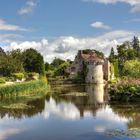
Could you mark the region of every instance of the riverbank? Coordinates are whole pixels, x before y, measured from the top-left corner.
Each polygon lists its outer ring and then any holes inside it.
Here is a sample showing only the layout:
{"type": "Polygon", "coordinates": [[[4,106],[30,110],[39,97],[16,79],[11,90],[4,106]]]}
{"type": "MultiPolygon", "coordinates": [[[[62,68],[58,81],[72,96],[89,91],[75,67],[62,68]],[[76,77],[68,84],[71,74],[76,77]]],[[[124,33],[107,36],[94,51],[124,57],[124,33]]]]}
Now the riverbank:
{"type": "Polygon", "coordinates": [[[122,79],[118,82],[110,85],[109,88],[110,100],[113,101],[122,101],[129,102],[140,101],[140,80],[138,79],[122,79]]]}
{"type": "Polygon", "coordinates": [[[10,85],[1,85],[0,88],[0,96],[7,96],[11,95],[11,94],[16,96],[19,95],[29,94],[42,93],[47,92],[47,91],[49,87],[46,81],[42,80],[35,80],[37,81],[32,81],[28,82],[18,83],[10,85]]]}

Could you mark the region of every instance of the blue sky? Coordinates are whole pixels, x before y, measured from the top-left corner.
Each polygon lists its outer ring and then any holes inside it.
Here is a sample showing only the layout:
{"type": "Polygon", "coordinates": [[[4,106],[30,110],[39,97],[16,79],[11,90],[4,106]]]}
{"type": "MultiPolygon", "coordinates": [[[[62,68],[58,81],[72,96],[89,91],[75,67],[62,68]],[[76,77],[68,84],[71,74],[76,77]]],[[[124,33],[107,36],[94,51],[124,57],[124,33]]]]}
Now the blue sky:
{"type": "Polygon", "coordinates": [[[40,51],[44,56],[45,60],[50,61],[55,57],[59,57],[65,59],[69,58],[73,59],[76,52],[79,49],[91,48],[103,51],[107,55],[111,46],[114,47],[118,44],[126,40],[130,39],[135,35],[139,36],[140,32],[140,0],[9,0],[0,0],[0,46],[7,50],[16,48],[25,49],[31,47],[36,49],[40,51]]]}

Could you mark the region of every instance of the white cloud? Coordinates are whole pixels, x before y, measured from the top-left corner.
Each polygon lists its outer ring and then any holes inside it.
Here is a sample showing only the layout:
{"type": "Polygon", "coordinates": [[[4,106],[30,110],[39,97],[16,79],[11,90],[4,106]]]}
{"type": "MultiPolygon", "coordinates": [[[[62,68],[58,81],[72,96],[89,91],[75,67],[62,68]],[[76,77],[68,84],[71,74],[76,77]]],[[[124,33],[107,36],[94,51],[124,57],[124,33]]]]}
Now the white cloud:
{"type": "Polygon", "coordinates": [[[134,6],[133,7],[131,10],[132,13],[140,12],[140,3],[134,6]]]}
{"type": "Polygon", "coordinates": [[[93,23],[92,22],[91,27],[95,28],[104,29],[110,29],[111,27],[107,25],[106,25],[102,22],[98,21],[93,23]]]}
{"type": "Polygon", "coordinates": [[[132,8],[131,11],[132,13],[139,12],[140,12],[140,0],[83,0],[81,1],[87,2],[91,2],[95,3],[96,1],[96,3],[109,4],[123,3],[129,4],[132,8]]]}
{"type": "Polygon", "coordinates": [[[11,129],[0,130],[0,140],[5,140],[10,136],[12,136],[20,133],[24,130],[22,130],[15,128],[9,128],[11,129]]]}
{"type": "Polygon", "coordinates": [[[47,120],[51,114],[56,115],[63,119],[74,120],[78,119],[80,118],[80,114],[78,108],[77,110],[76,106],[71,103],[62,102],[58,104],[56,103],[54,99],[51,98],[50,101],[46,102],[45,107],[45,111],[44,109],[43,115],[47,120]]]}
{"type": "MultiPolygon", "coordinates": [[[[109,129],[117,129],[119,125],[124,126],[130,121],[132,121],[132,118],[130,117],[128,118],[119,116],[119,115],[114,113],[110,106],[106,106],[97,110],[96,115],[96,119],[92,119],[93,123],[96,122],[94,126],[93,127],[93,131],[98,132],[104,132],[109,129]]],[[[43,115],[45,119],[47,119],[51,118],[51,115],[56,116],[64,120],[71,120],[75,121],[76,120],[80,120],[80,112],[79,110],[74,104],[65,102],[56,103],[56,101],[52,98],[48,101],[46,101],[45,106],[45,108],[41,115],[43,115]]],[[[93,115],[92,110],[84,110],[84,118],[93,118],[93,115]]]]}
{"type": "Polygon", "coordinates": [[[27,0],[26,5],[20,9],[18,10],[18,14],[21,15],[26,15],[33,12],[33,11],[37,4],[34,0],[27,0]]]}
{"type": "Polygon", "coordinates": [[[37,49],[43,55],[45,60],[49,62],[50,62],[56,57],[58,57],[62,59],[71,59],[73,60],[78,50],[83,49],[95,49],[104,52],[106,56],[108,56],[110,52],[111,47],[113,47],[115,48],[117,44],[119,44],[127,40],[130,40],[136,34],[133,32],[131,32],[123,30],[115,30],[117,31],[112,31],[96,37],[78,38],[70,36],[62,37],[59,38],[51,42],[50,43],[47,39],[43,39],[40,41],[25,41],[21,43],[15,42],[11,42],[10,45],[3,47],[6,50],[16,49],[19,48],[23,50],[25,49],[32,48],[37,49]]]}
{"type": "Polygon", "coordinates": [[[0,30],[11,31],[30,31],[27,29],[23,28],[19,26],[6,23],[3,19],[0,19],[0,30]]]}

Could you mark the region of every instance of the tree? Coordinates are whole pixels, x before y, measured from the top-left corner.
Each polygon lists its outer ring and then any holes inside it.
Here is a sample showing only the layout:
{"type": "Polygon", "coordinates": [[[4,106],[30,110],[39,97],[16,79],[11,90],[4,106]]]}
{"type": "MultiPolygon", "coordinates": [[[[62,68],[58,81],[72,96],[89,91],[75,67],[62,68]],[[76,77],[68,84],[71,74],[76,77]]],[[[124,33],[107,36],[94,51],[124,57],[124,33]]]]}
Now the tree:
{"type": "Polygon", "coordinates": [[[40,74],[43,75],[45,74],[45,67],[43,57],[41,54],[34,49],[30,48],[32,49],[28,49],[24,51],[23,56],[23,65],[26,72],[35,72],[40,74]]]}
{"type": "Polygon", "coordinates": [[[140,43],[138,37],[136,37],[134,36],[132,43],[132,45],[134,49],[135,51],[136,49],[137,55],[140,59],[140,43]]]}
{"type": "Polygon", "coordinates": [[[57,67],[65,62],[65,61],[59,58],[55,58],[51,64],[53,67],[57,67]]]}
{"type": "Polygon", "coordinates": [[[49,71],[50,69],[50,65],[47,61],[45,64],[45,71],[49,71]]]}
{"type": "Polygon", "coordinates": [[[13,50],[9,52],[7,52],[7,56],[8,54],[10,58],[11,57],[12,60],[14,64],[13,68],[14,67],[15,68],[15,72],[17,73],[20,72],[24,72],[23,63],[23,57],[22,53],[20,49],[15,49],[17,50],[13,50]]]}
{"type": "Polygon", "coordinates": [[[65,75],[65,71],[66,69],[70,64],[70,63],[66,61],[67,62],[65,62],[60,65],[59,66],[59,67],[54,70],[54,76],[61,76],[65,75]]]}
{"type": "Polygon", "coordinates": [[[136,37],[134,36],[132,43],[133,48],[138,51],[140,48],[140,43],[138,37],[136,37]]]}
{"type": "Polygon", "coordinates": [[[6,55],[5,51],[0,47],[0,56],[5,55],[6,55]]]}
{"type": "Polygon", "coordinates": [[[1,51],[0,60],[0,75],[5,76],[9,76],[13,73],[22,72],[24,71],[23,67],[22,58],[21,60],[22,56],[22,52],[21,54],[20,50],[12,50],[11,52],[7,52],[7,53],[1,51]]]}
{"type": "Polygon", "coordinates": [[[124,64],[123,70],[123,74],[126,76],[137,78],[140,78],[140,61],[138,60],[128,60],[130,61],[126,61],[124,64]]]}
{"type": "Polygon", "coordinates": [[[113,62],[115,58],[114,48],[112,46],[109,58],[110,62],[113,62]]]}
{"type": "Polygon", "coordinates": [[[128,56],[127,53],[127,48],[125,44],[121,44],[123,45],[118,45],[117,48],[118,54],[118,58],[119,70],[122,71],[123,66],[125,61],[126,61],[128,56]]]}

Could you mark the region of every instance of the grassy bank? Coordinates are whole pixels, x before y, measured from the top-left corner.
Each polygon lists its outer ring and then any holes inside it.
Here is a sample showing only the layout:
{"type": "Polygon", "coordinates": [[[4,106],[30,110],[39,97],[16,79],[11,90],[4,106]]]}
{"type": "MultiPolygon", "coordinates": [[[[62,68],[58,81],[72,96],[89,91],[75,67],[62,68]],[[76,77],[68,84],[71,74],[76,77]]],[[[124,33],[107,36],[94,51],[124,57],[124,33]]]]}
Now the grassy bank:
{"type": "Polygon", "coordinates": [[[17,95],[32,94],[44,92],[48,92],[47,91],[49,87],[47,84],[47,82],[43,80],[38,80],[36,81],[32,81],[28,82],[20,83],[9,85],[4,85],[0,86],[0,96],[5,96],[13,94],[11,95],[17,95]]]}
{"type": "Polygon", "coordinates": [[[140,101],[140,80],[138,79],[124,79],[126,80],[122,79],[124,80],[120,80],[118,83],[110,85],[109,89],[109,93],[110,95],[111,101],[140,101]]]}

